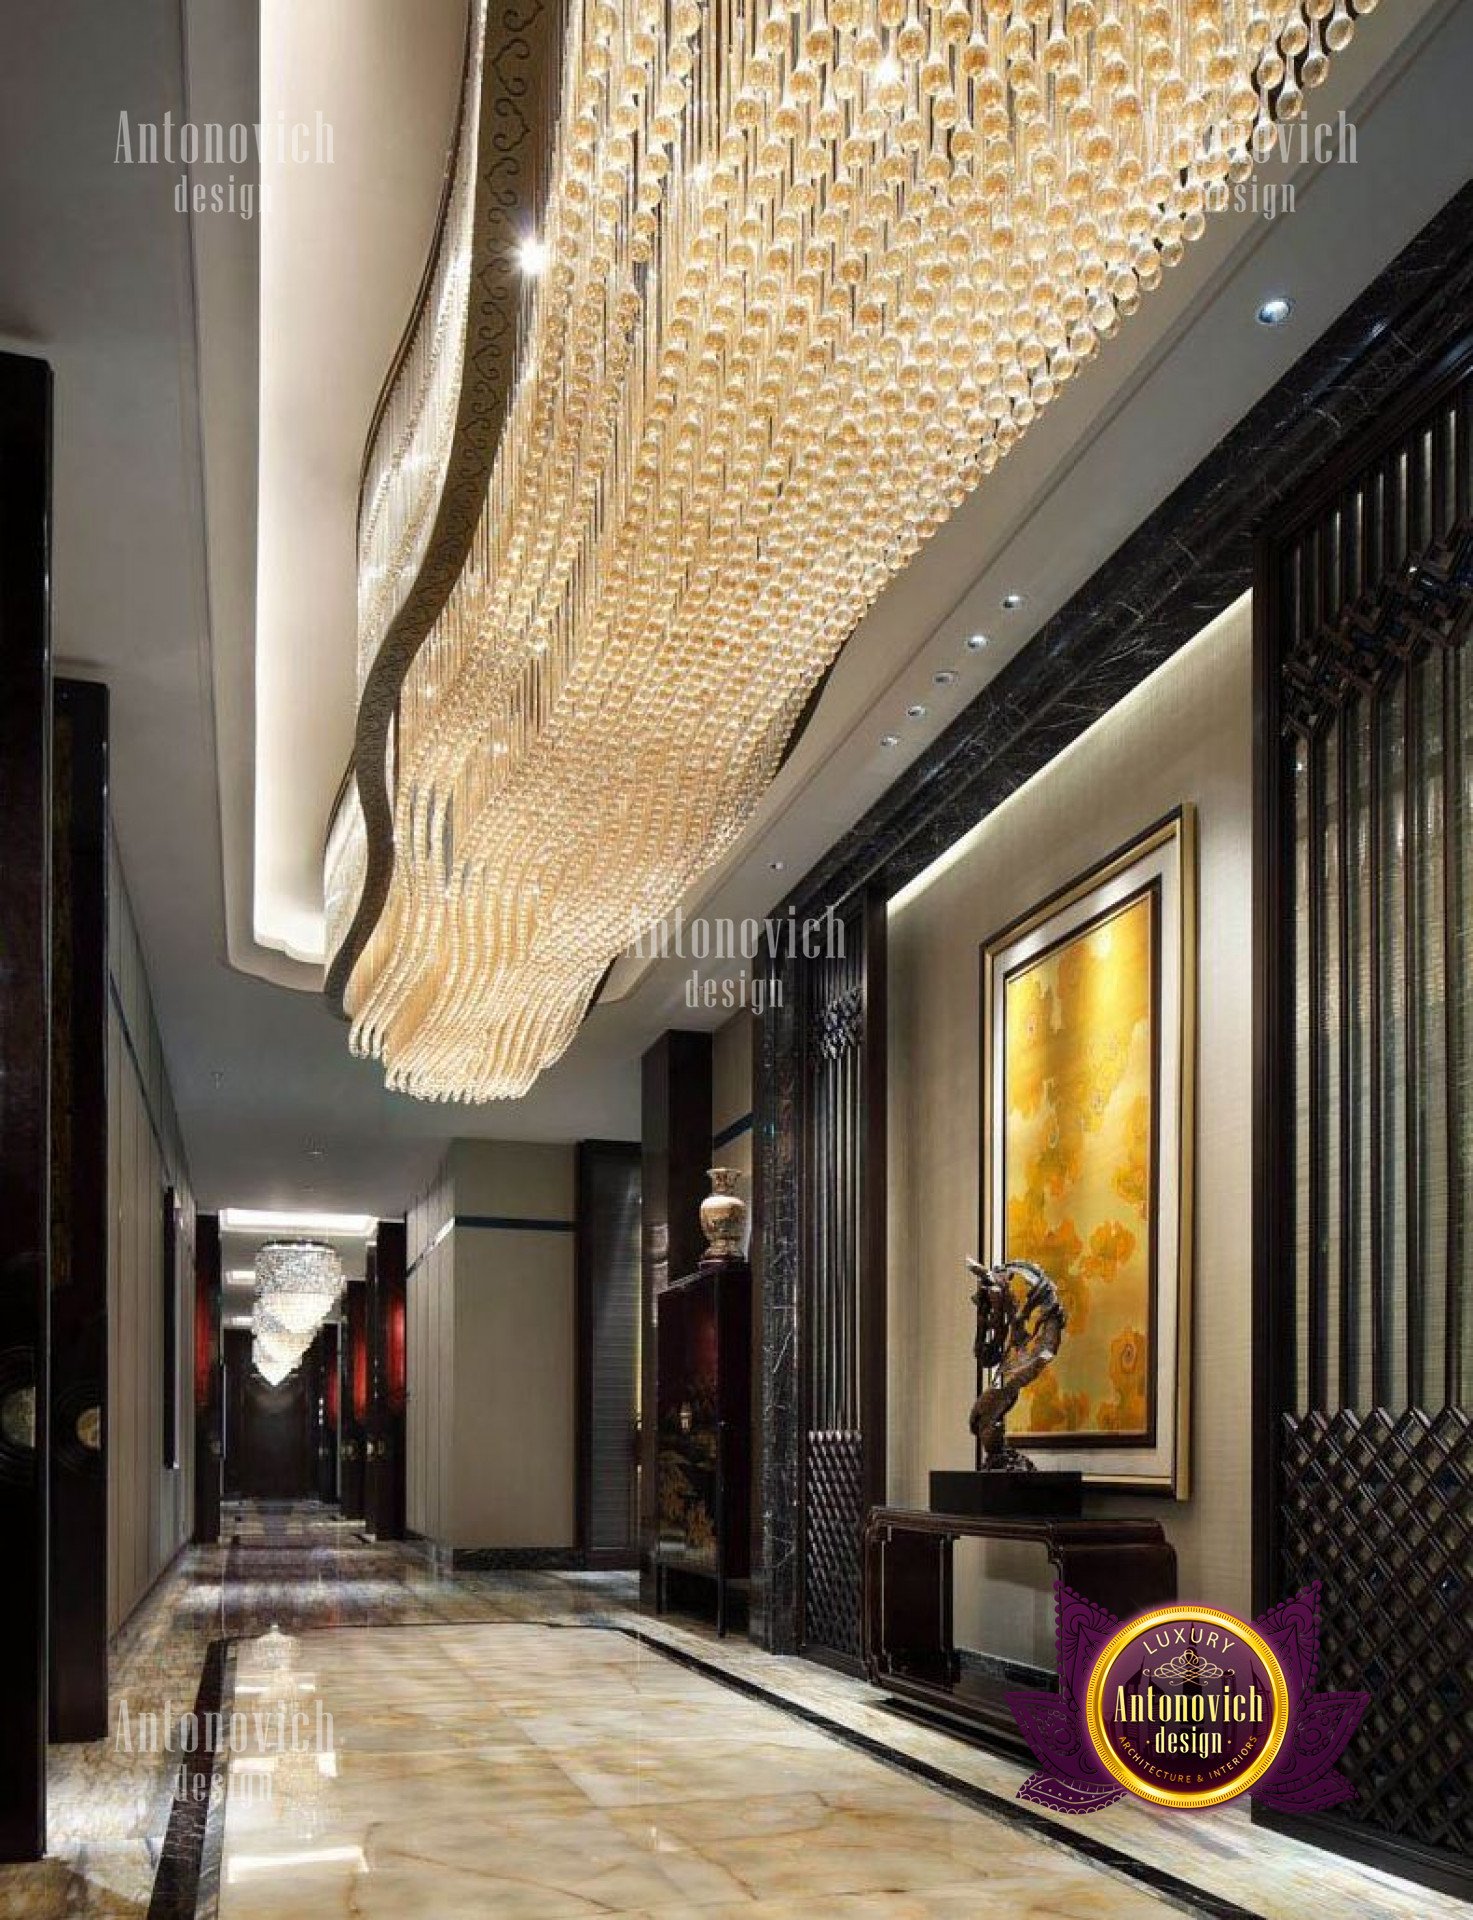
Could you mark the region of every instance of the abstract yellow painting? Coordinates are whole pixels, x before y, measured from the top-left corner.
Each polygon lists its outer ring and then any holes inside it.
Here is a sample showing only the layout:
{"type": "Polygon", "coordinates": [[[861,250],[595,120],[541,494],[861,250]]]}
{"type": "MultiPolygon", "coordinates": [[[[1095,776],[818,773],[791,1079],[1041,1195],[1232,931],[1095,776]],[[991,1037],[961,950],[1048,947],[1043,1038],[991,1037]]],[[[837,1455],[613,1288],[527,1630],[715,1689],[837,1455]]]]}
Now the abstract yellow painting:
{"type": "Polygon", "coordinates": [[[1157,1096],[1155,1062],[1158,889],[1153,885],[1094,919],[1007,976],[1004,983],[1004,1257],[1034,1261],[1055,1280],[1068,1316],[1067,1335],[1056,1364],[1023,1394],[1011,1421],[1011,1437],[1148,1440],[1151,1431],[1154,1264],[1151,1209],[1157,1096]]]}
{"type": "Polygon", "coordinates": [[[1057,1288],[1067,1319],[1057,1359],[1022,1395],[1008,1422],[1008,1438],[1042,1468],[1079,1470],[1093,1486],[1186,1493],[1188,1486],[1196,969],[1196,829],[1194,809],[1185,804],[1052,895],[1036,903],[982,944],[981,1240],[986,1261],[1023,1260],[1039,1266],[1057,1288]]]}

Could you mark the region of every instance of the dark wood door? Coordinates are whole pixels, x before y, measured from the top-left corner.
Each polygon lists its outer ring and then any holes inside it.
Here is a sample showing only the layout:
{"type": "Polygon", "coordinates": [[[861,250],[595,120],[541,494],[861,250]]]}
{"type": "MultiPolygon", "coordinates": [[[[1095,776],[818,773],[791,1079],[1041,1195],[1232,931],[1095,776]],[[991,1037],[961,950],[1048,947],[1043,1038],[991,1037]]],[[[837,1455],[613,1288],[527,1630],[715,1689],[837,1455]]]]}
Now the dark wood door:
{"type": "Polygon", "coordinates": [[[0,890],[0,1177],[0,1522],[6,1569],[7,1628],[0,1649],[0,1692],[6,1726],[0,1745],[0,1861],[38,1859],[45,1847],[45,1746],[47,1730],[47,1560],[49,1207],[48,1203],[50,816],[51,676],[49,627],[51,372],[41,360],[0,353],[0,474],[4,474],[4,507],[0,514],[0,841],[5,880],[0,890]]]}
{"type": "Polygon", "coordinates": [[[227,1334],[226,1378],[227,1408],[225,1479],[227,1494],[233,1498],[283,1501],[312,1499],[317,1491],[310,1380],[312,1369],[306,1362],[278,1386],[270,1386],[251,1366],[249,1333],[233,1330],[227,1334]]]}

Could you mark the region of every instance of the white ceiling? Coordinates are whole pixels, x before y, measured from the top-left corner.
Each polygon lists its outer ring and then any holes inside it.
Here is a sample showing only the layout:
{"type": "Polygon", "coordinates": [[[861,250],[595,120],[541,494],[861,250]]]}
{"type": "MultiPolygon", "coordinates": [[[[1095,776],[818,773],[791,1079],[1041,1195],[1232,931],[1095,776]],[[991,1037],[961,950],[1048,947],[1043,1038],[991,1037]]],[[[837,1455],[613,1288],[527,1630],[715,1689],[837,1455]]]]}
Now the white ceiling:
{"type": "Polygon", "coordinates": [[[259,228],[260,293],[254,929],[257,940],[305,961],[323,962],[322,847],[325,825],[352,746],[355,695],[356,565],[355,529],[359,467],[375,402],[407,320],[429,249],[454,124],[465,33],[465,0],[263,0],[261,11],[261,111],[264,122],[313,127],[312,159],[300,166],[268,154],[262,177],[269,205],[259,228]],[[316,115],[332,128],[332,163],[317,160],[316,115]]]}
{"type": "MultiPolygon", "coordinates": [[[[714,1024],[684,1005],[682,967],[624,968],[566,1056],[522,1102],[476,1110],[419,1105],[384,1092],[378,1070],[347,1055],[345,1028],[302,985],[306,970],[251,940],[255,741],[256,273],[252,233],[231,215],[175,213],[176,171],[113,166],[118,116],[183,118],[187,71],[196,102],[249,99],[256,47],[243,0],[186,0],[187,47],[176,0],[73,0],[69,7],[10,10],[0,92],[0,344],[47,355],[57,370],[55,617],[58,656],[113,687],[113,807],[196,1188],[203,1202],[395,1211],[423,1184],[451,1133],[557,1140],[638,1133],[638,1055],[663,1026],[714,1024]]],[[[1462,96],[1473,65],[1473,0],[1403,0],[1368,19],[1315,108],[1350,107],[1358,126],[1357,164],[1297,172],[1298,209],[1274,222],[1228,214],[874,609],[841,657],[812,726],[739,846],[688,907],[734,915],[764,911],[1101,561],[1473,171],[1473,131],[1462,96]],[[1291,323],[1271,333],[1251,319],[1265,294],[1283,289],[1297,300],[1291,323]],[[994,636],[980,656],[961,644],[975,627],[994,636]],[[1010,586],[1028,597],[1012,616],[997,605],[1010,586]],[[931,682],[942,665],[961,675],[944,691],[931,682]],[[930,708],[923,722],[903,718],[915,698],[930,708]]],[[[347,422],[377,390],[370,344],[396,338],[419,265],[402,288],[325,250],[318,279],[331,278],[333,353],[295,321],[280,337],[299,340],[293,444],[338,463],[310,487],[311,510],[346,514],[336,536],[304,542],[290,568],[305,603],[342,606],[358,455],[347,422]]],[[[350,714],[323,690],[351,686],[352,631],[314,618],[293,640],[304,674],[290,750],[304,795],[332,791],[344,763],[350,714]]],[[[444,127],[422,127],[424,204],[416,212],[405,146],[398,254],[407,258],[430,219],[444,127]]],[[[339,231],[382,217],[361,179],[348,198],[337,162],[312,184],[339,231]]],[[[343,104],[344,121],[379,127],[401,114],[394,61],[362,63],[388,97],[343,104]]],[[[353,0],[351,37],[403,16],[402,0],[353,0]]],[[[295,853],[314,874],[322,820],[295,853]]],[[[435,59],[427,52],[420,99],[433,99],[435,59]]]]}

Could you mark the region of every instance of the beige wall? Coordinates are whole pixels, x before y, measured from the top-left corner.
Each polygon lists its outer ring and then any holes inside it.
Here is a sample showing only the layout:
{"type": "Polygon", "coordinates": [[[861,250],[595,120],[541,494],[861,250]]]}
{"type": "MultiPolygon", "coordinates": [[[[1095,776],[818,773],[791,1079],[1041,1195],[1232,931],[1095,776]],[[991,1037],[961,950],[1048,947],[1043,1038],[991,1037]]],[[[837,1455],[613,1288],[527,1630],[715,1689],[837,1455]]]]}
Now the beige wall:
{"type": "Polygon", "coordinates": [[[190,1535],[193,1516],[193,1400],[189,1387],[192,1350],[194,1210],[188,1175],[139,942],[117,850],[110,838],[108,1058],[107,1062],[109,1175],[107,1480],[108,1486],[108,1631],[117,1631],[190,1535]],[[163,1361],[163,1193],[174,1186],[184,1222],[177,1268],[178,1366],[174,1382],[165,1383],[163,1361]],[[180,1468],[171,1471],[162,1465],[165,1393],[177,1396],[180,1468]]]}
{"type": "MultiPolygon", "coordinates": [[[[967,1416],[973,1392],[972,1319],[964,1257],[977,1251],[979,1174],[979,946],[985,938],[1180,803],[1196,803],[1200,838],[1199,1039],[1191,1498],[1185,1502],[1092,1495],[1093,1512],[1156,1514],[1177,1546],[1182,1592],[1244,1613],[1250,1605],[1251,634],[1246,597],[996,811],[892,903],[889,925],[889,1375],[889,1495],[896,1503],[925,1505],[929,1468],[972,1464],[967,1416]]],[[[1051,1664],[1052,1612],[1047,1580],[1034,1557],[992,1548],[958,1556],[958,1635],[961,1643],[1051,1664]],[[989,1630],[981,1626],[984,1556],[989,1630]]]]}
{"type": "Polygon", "coordinates": [[[576,1356],[574,1234],[547,1223],[571,1223],[574,1215],[574,1148],[493,1141],[456,1141],[434,1186],[409,1215],[408,1525],[446,1547],[571,1549],[575,1535],[576,1356]],[[491,1225],[490,1221],[531,1222],[535,1225],[491,1225]]]}
{"type": "MultiPolygon", "coordinates": [[[[712,1073],[712,1140],[733,1124],[751,1118],[753,1102],[752,1056],[753,1024],[751,1012],[742,1009],[713,1034],[712,1073]]],[[[713,1149],[713,1163],[734,1169],[739,1174],[738,1191],[750,1209],[753,1136],[750,1126],[724,1145],[713,1149]]]]}

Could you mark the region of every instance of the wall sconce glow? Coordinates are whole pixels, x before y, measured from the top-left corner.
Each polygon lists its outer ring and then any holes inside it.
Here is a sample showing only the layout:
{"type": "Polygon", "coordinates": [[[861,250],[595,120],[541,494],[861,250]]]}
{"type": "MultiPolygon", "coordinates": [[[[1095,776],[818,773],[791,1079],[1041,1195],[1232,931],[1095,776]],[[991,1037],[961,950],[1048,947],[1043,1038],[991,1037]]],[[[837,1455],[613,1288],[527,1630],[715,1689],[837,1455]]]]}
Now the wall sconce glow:
{"type": "Polygon", "coordinates": [[[306,1211],[302,1212],[231,1207],[221,1211],[220,1220],[222,1231],[256,1232],[267,1234],[303,1233],[350,1238],[366,1238],[373,1234],[377,1226],[377,1218],[372,1215],[306,1211]]]}
{"type": "Polygon", "coordinates": [[[1256,318],[1258,323],[1266,327],[1276,327],[1282,325],[1292,314],[1294,306],[1293,300],[1286,296],[1278,295],[1265,300],[1257,309],[1256,318]]]}
{"type": "Polygon", "coordinates": [[[535,236],[529,236],[520,243],[517,257],[520,270],[529,277],[541,276],[548,264],[550,256],[547,244],[535,236]]]}

